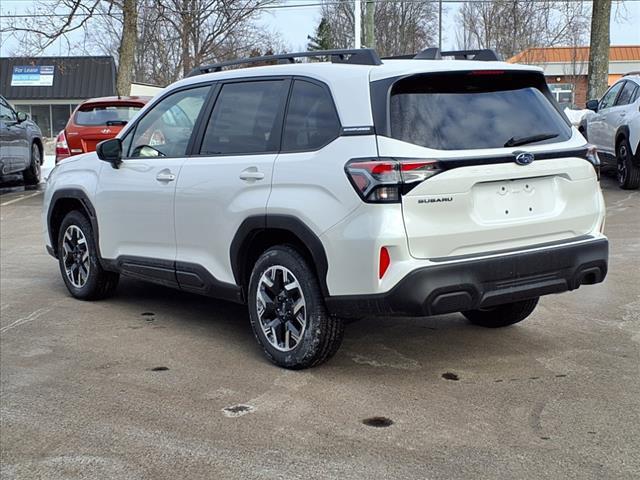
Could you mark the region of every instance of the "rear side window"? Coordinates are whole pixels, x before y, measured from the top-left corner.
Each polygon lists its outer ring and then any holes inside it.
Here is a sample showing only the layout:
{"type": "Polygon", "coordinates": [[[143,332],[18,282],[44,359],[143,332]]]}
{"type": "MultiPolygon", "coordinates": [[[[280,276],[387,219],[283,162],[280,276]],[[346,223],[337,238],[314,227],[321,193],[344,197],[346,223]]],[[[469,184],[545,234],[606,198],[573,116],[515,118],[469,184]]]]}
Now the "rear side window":
{"type": "Polygon", "coordinates": [[[419,75],[400,80],[392,88],[389,108],[391,133],[393,138],[425,147],[442,150],[455,150],[499,148],[519,145],[549,143],[567,140],[571,135],[571,128],[541,89],[547,89],[540,79],[529,74],[480,71],[451,74],[419,75]]]}
{"type": "Polygon", "coordinates": [[[315,150],[324,146],[337,137],[340,132],[340,123],[331,95],[327,89],[317,84],[301,80],[295,80],[293,87],[285,122],[282,146],[283,151],[294,151],[315,150]]]}
{"type": "Polygon", "coordinates": [[[215,104],[206,129],[200,153],[204,155],[262,153],[278,151],[279,146],[282,117],[289,81],[281,80],[265,80],[239,83],[232,83],[223,85],[215,104]]]}
{"type": "Polygon", "coordinates": [[[626,105],[632,103],[636,91],[638,87],[632,81],[627,81],[621,91],[616,101],[616,105],[619,106],[626,105]]]}
{"type": "Polygon", "coordinates": [[[120,105],[114,106],[96,105],[82,106],[75,114],[74,123],[81,126],[100,126],[125,125],[141,108],[141,106],[136,106],[120,105]]]}

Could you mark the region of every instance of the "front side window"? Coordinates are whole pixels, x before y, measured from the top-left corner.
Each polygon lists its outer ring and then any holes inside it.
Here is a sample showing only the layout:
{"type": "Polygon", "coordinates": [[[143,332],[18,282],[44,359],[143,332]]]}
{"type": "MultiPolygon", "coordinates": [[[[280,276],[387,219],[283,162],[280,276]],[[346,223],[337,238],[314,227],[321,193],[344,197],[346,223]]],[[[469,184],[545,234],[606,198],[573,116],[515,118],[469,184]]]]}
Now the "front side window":
{"type": "Polygon", "coordinates": [[[123,144],[128,146],[129,157],[178,157],[186,155],[187,147],[199,114],[210,90],[208,85],[177,92],[157,102],[138,123],[133,134],[132,141],[125,137],[123,144]]]}
{"type": "Polygon", "coordinates": [[[0,118],[4,121],[15,121],[16,117],[14,112],[4,101],[0,100],[0,118]]]}
{"type": "Polygon", "coordinates": [[[389,107],[392,137],[410,143],[438,150],[458,150],[496,148],[564,141],[570,138],[572,130],[542,90],[543,86],[540,79],[524,74],[489,73],[477,72],[435,75],[419,75],[397,81],[392,89],[389,107]]]}
{"type": "Polygon", "coordinates": [[[206,129],[200,153],[206,155],[264,153],[277,151],[279,147],[282,113],[287,92],[288,81],[282,80],[261,80],[226,84],[222,87],[214,107],[206,129]]]}
{"type": "Polygon", "coordinates": [[[632,103],[637,87],[633,82],[627,81],[621,91],[616,101],[616,106],[620,106],[625,105],[632,103]]]}
{"type": "Polygon", "coordinates": [[[620,82],[611,87],[605,94],[601,100],[599,106],[599,110],[606,108],[612,107],[613,106],[617,96],[622,87],[624,82],[620,82]]]}
{"type": "Polygon", "coordinates": [[[313,150],[321,148],[339,135],[340,131],[340,122],[330,94],[327,89],[311,82],[296,80],[293,87],[284,128],[282,147],[283,151],[292,151],[313,150]]]}

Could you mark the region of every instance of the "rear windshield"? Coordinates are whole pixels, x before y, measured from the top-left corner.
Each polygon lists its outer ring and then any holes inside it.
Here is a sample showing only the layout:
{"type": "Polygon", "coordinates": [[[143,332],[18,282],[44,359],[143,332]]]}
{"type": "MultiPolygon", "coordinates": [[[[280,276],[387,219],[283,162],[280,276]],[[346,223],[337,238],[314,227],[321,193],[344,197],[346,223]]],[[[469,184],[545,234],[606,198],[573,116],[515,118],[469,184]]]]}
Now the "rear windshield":
{"type": "Polygon", "coordinates": [[[546,87],[538,76],[519,72],[500,72],[482,71],[451,74],[419,75],[397,81],[392,88],[390,102],[390,118],[391,136],[396,139],[430,148],[444,150],[458,150],[492,148],[548,143],[566,140],[572,135],[570,127],[545,94],[546,87]]]}
{"type": "Polygon", "coordinates": [[[141,106],[133,106],[123,105],[113,106],[95,105],[93,106],[82,107],[76,113],[74,123],[78,125],[87,126],[116,125],[125,125],[141,108],[141,106]]]}

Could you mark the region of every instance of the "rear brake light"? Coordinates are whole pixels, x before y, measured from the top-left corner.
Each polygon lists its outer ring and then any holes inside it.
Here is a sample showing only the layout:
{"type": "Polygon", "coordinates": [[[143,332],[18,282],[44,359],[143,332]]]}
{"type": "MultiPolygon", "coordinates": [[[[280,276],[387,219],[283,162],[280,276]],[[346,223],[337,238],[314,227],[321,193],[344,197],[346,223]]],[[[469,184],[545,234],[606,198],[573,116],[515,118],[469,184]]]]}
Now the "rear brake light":
{"type": "Polygon", "coordinates": [[[379,269],[379,279],[382,279],[387,270],[390,265],[390,256],[387,248],[382,246],[380,250],[379,269]]]}
{"type": "Polygon", "coordinates": [[[502,70],[475,70],[470,72],[467,74],[471,76],[492,75],[503,75],[505,72],[502,70]]]}
{"type": "Polygon", "coordinates": [[[66,138],[65,132],[63,129],[56,138],[56,163],[62,159],[70,156],[70,152],[66,138]]]}
{"type": "Polygon", "coordinates": [[[353,159],[346,164],[345,169],[347,175],[356,191],[365,202],[372,203],[398,203],[402,194],[406,193],[423,181],[435,175],[441,171],[439,163],[435,160],[407,159],[381,158],[353,159]]]}

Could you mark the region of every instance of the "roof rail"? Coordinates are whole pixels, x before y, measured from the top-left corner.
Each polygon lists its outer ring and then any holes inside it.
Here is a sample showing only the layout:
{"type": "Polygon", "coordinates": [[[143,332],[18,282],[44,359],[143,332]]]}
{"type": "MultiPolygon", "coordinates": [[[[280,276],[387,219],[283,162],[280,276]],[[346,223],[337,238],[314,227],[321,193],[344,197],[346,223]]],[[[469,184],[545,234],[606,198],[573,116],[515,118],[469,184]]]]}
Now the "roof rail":
{"type": "Polygon", "coordinates": [[[272,55],[245,58],[221,62],[214,64],[200,66],[193,69],[186,77],[190,77],[202,74],[221,71],[225,67],[237,65],[265,62],[276,61],[280,64],[288,64],[295,63],[295,58],[322,57],[330,57],[331,63],[342,63],[364,65],[381,65],[381,61],[376,51],[372,49],[337,49],[335,50],[324,50],[272,55]]]}
{"type": "Polygon", "coordinates": [[[414,56],[413,59],[419,59],[438,60],[443,58],[441,57],[448,57],[452,56],[457,60],[497,61],[501,60],[499,55],[492,49],[467,50],[447,51],[441,51],[437,48],[427,48],[414,56]]]}

